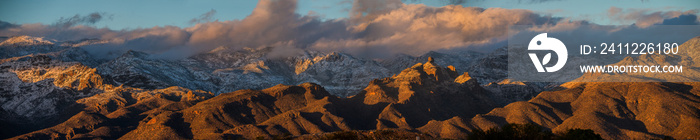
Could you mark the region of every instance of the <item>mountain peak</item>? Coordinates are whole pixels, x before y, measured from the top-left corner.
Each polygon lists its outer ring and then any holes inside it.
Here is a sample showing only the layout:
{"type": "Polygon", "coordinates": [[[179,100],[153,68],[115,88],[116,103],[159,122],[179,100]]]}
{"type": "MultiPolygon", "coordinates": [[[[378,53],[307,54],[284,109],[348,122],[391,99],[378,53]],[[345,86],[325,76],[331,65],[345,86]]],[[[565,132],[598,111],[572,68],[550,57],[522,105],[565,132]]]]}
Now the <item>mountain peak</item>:
{"type": "Polygon", "coordinates": [[[427,80],[428,81],[438,82],[453,81],[457,77],[457,73],[455,70],[454,66],[449,66],[445,68],[438,65],[438,64],[434,63],[434,59],[430,56],[429,59],[426,63],[418,63],[404,70],[393,78],[399,80],[407,80],[416,82],[419,81],[423,82],[427,80]]]}
{"type": "Polygon", "coordinates": [[[467,73],[459,77],[453,66],[442,67],[432,62],[435,60],[430,56],[430,61],[423,63],[418,63],[402,71],[397,75],[387,78],[373,80],[364,90],[364,93],[358,94],[357,98],[363,98],[365,104],[375,104],[380,102],[399,103],[412,100],[416,98],[416,95],[423,97],[435,96],[438,98],[442,98],[440,94],[448,94],[469,91],[481,92],[477,80],[470,77],[467,73]],[[444,90],[451,86],[462,87],[466,87],[466,89],[458,91],[444,90]]]}
{"type": "Polygon", "coordinates": [[[45,39],[42,37],[22,36],[14,36],[2,42],[0,42],[0,46],[24,46],[43,45],[54,45],[56,41],[55,40],[51,40],[45,39]]]}
{"type": "Polygon", "coordinates": [[[424,72],[428,75],[433,77],[436,81],[440,81],[453,79],[456,78],[456,72],[454,67],[453,66],[449,66],[445,68],[442,67],[434,63],[434,59],[432,57],[428,57],[428,61],[424,64],[423,65],[423,72],[424,72]]]}
{"type": "Polygon", "coordinates": [[[464,73],[456,78],[454,82],[461,84],[467,83],[471,83],[478,84],[478,82],[467,73],[469,72],[464,72],[464,73]]]}

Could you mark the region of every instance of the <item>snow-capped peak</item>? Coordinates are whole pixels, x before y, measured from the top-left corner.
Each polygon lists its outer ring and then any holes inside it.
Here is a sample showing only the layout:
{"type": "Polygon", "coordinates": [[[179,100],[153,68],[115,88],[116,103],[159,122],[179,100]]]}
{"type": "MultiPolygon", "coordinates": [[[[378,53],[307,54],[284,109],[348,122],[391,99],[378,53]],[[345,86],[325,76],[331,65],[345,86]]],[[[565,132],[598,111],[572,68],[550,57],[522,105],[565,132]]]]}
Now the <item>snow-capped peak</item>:
{"type": "Polygon", "coordinates": [[[16,37],[12,37],[2,42],[0,42],[0,46],[25,46],[44,45],[53,45],[57,42],[54,40],[45,39],[42,37],[20,36],[14,36],[16,37]]]}

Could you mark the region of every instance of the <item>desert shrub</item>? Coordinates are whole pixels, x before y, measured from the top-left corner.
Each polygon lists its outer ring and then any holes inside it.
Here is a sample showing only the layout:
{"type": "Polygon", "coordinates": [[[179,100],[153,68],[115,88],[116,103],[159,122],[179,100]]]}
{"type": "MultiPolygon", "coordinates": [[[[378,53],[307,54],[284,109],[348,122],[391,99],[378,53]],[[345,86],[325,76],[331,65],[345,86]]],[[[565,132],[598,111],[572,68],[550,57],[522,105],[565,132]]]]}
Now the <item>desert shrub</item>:
{"type": "Polygon", "coordinates": [[[564,140],[601,140],[603,139],[600,135],[595,133],[593,130],[587,129],[570,129],[565,132],[561,134],[557,137],[557,139],[564,140]]]}

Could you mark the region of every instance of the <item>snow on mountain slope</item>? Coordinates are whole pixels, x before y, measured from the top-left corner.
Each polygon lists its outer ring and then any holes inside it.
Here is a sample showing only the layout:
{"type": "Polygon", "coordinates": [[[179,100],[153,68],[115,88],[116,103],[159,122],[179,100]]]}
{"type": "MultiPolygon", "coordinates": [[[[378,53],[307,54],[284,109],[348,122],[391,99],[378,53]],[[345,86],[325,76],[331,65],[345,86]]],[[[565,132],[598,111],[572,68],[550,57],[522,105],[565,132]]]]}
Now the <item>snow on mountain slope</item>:
{"type": "Polygon", "coordinates": [[[48,45],[53,45],[57,42],[54,40],[45,39],[42,37],[20,36],[16,36],[7,39],[2,42],[0,42],[0,46],[18,46],[16,47],[23,46],[29,46],[48,45]]]}
{"type": "Polygon", "coordinates": [[[90,45],[94,45],[105,44],[115,42],[119,42],[119,40],[86,39],[75,41],[66,41],[60,42],[39,37],[21,36],[17,36],[13,37],[10,37],[0,43],[0,59],[5,59],[15,57],[20,57],[28,55],[37,55],[42,54],[61,58],[55,58],[67,62],[79,62],[91,67],[95,67],[102,62],[98,62],[88,54],[85,50],[79,47],[90,45]]]}
{"type": "Polygon", "coordinates": [[[0,103],[2,103],[2,111],[13,117],[3,119],[23,118],[30,120],[36,120],[30,122],[41,122],[47,116],[54,116],[61,113],[62,109],[69,106],[71,102],[81,98],[93,95],[99,91],[102,87],[102,80],[100,76],[96,74],[94,68],[90,68],[75,62],[64,62],[53,60],[46,56],[41,55],[21,60],[7,62],[0,64],[0,103]]]}
{"type": "Polygon", "coordinates": [[[98,71],[107,81],[116,85],[124,85],[134,87],[151,89],[162,88],[170,86],[179,86],[191,89],[210,91],[216,93],[223,93],[243,89],[261,89],[280,84],[296,84],[310,82],[321,84],[335,95],[343,97],[359,91],[371,80],[389,75],[389,71],[374,61],[353,57],[349,55],[340,53],[324,53],[312,51],[305,51],[300,55],[284,58],[271,59],[267,57],[272,48],[263,48],[261,49],[248,49],[232,51],[222,51],[203,54],[180,60],[168,60],[152,59],[150,54],[134,51],[129,51],[123,55],[99,66],[98,71]]]}
{"type": "Polygon", "coordinates": [[[221,89],[217,93],[229,92],[241,89],[261,89],[279,84],[288,84],[293,85],[308,82],[312,82],[320,84],[330,91],[334,95],[343,97],[351,95],[357,92],[371,80],[389,75],[389,71],[373,61],[368,59],[356,58],[346,54],[334,52],[330,53],[325,53],[314,51],[304,51],[300,54],[295,56],[283,58],[268,58],[273,48],[262,48],[260,49],[247,49],[235,51],[222,51],[198,55],[188,59],[190,64],[202,64],[216,70],[211,73],[221,78],[221,89]]]}
{"type": "MultiPolygon", "coordinates": [[[[38,47],[24,50],[10,50],[11,54],[1,55],[5,58],[31,54],[43,54],[58,60],[69,62],[78,62],[90,67],[97,68],[97,73],[103,76],[106,82],[110,84],[149,89],[155,89],[176,86],[219,93],[229,92],[241,89],[261,89],[280,84],[294,85],[307,82],[313,82],[322,85],[332,94],[343,97],[354,95],[373,79],[390,76],[413,64],[427,61],[427,57],[434,57],[436,64],[445,66],[452,65],[459,72],[468,72],[483,85],[504,80],[507,75],[505,64],[507,60],[504,52],[496,51],[490,54],[485,54],[474,52],[450,52],[446,53],[430,52],[418,57],[406,55],[398,55],[382,60],[373,60],[354,57],[347,54],[334,52],[328,53],[306,50],[292,56],[280,58],[269,56],[275,49],[271,47],[255,49],[248,48],[241,50],[216,49],[210,52],[179,60],[171,60],[153,59],[150,54],[134,51],[129,51],[119,57],[109,60],[104,60],[96,58],[83,49],[75,46],[110,43],[114,41],[94,39],[85,39],[76,41],[48,42],[40,38],[23,36],[7,39],[5,45],[20,42],[33,42],[21,44],[27,47],[38,47]]],[[[0,49],[11,48],[24,48],[22,47],[0,47],[0,49]]]]}
{"type": "Polygon", "coordinates": [[[3,127],[0,134],[7,135],[15,135],[55,125],[67,117],[73,116],[81,110],[93,110],[97,112],[103,112],[114,111],[119,105],[123,105],[154,96],[162,96],[166,98],[177,98],[176,101],[199,100],[213,96],[210,92],[191,90],[180,87],[171,87],[159,89],[144,89],[121,86],[116,86],[104,83],[102,76],[97,73],[97,69],[88,67],[77,62],[65,62],[54,59],[47,55],[36,55],[2,60],[0,67],[0,124],[14,128],[3,127]]]}
{"type": "Polygon", "coordinates": [[[48,40],[40,37],[20,36],[15,36],[8,39],[0,43],[0,59],[15,57],[33,54],[53,52],[65,49],[67,48],[63,46],[55,45],[56,42],[52,40],[48,40]]]}
{"type": "MultiPolygon", "coordinates": [[[[185,100],[185,96],[207,97],[243,89],[263,89],[280,84],[295,85],[308,82],[317,83],[335,96],[343,97],[352,96],[362,91],[373,80],[399,73],[395,69],[404,69],[420,62],[430,62],[429,70],[434,69],[433,65],[449,66],[445,69],[456,73],[469,72],[471,86],[482,86],[490,92],[479,92],[497,101],[496,106],[514,101],[527,100],[542,89],[542,84],[514,81],[508,81],[505,76],[507,71],[502,65],[508,62],[506,56],[498,52],[487,54],[471,52],[453,52],[447,53],[431,52],[417,57],[402,55],[383,60],[374,60],[355,57],[348,54],[334,52],[328,53],[306,50],[292,56],[280,57],[272,56],[274,48],[231,50],[222,49],[178,60],[155,59],[152,54],[135,51],[128,51],[118,57],[108,60],[93,56],[78,44],[103,43],[98,40],[88,39],[74,42],[55,42],[49,45],[37,43],[26,46],[0,46],[12,55],[2,55],[0,62],[0,101],[2,108],[0,115],[4,117],[0,123],[31,120],[35,123],[52,122],[40,120],[44,117],[57,119],[63,113],[70,116],[78,112],[62,112],[77,107],[101,113],[107,113],[135,102],[141,98],[159,95],[185,100]]],[[[445,79],[436,75],[435,79],[445,79]]]]}
{"type": "Polygon", "coordinates": [[[317,56],[312,59],[308,58],[296,58],[297,62],[304,62],[302,63],[296,63],[295,67],[304,67],[303,71],[297,70],[298,74],[294,76],[295,84],[299,84],[307,82],[317,83],[324,86],[324,88],[334,95],[342,97],[353,95],[362,90],[371,80],[389,76],[389,70],[381,66],[377,63],[375,61],[357,58],[351,56],[347,54],[333,52],[322,56],[317,56]]]}
{"type": "Polygon", "coordinates": [[[502,47],[478,59],[476,59],[474,63],[468,67],[466,71],[470,73],[474,78],[478,79],[481,84],[485,84],[493,82],[498,82],[508,77],[507,71],[508,73],[508,58],[507,47],[502,47]]]}
{"type": "Polygon", "coordinates": [[[124,85],[138,88],[153,89],[157,89],[172,86],[179,86],[193,89],[212,90],[216,87],[210,83],[211,78],[199,76],[188,67],[182,65],[176,61],[164,60],[150,59],[149,54],[135,51],[129,51],[121,56],[99,66],[97,68],[99,74],[104,76],[107,83],[118,85],[124,85]]]}

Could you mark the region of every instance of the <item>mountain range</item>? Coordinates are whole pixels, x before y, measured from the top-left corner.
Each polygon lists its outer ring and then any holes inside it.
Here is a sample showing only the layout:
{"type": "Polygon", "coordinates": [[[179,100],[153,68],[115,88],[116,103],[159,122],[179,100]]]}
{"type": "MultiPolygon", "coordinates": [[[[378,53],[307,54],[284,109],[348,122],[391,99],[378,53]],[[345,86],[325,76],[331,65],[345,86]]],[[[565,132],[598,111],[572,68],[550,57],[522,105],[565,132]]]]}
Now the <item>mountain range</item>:
{"type": "MultiPolygon", "coordinates": [[[[490,53],[468,52],[448,53],[430,52],[421,56],[398,55],[383,59],[367,59],[336,52],[329,53],[306,50],[295,56],[279,58],[269,56],[274,48],[231,50],[222,49],[177,60],[159,59],[148,53],[129,50],[114,58],[100,58],[93,56],[81,46],[87,45],[98,46],[109,40],[87,39],[78,41],[60,42],[36,37],[20,36],[9,38],[0,43],[0,101],[1,109],[2,138],[25,139],[47,138],[62,139],[93,138],[112,139],[175,139],[272,138],[283,134],[300,137],[328,132],[361,130],[366,131],[389,130],[425,134],[431,137],[463,139],[475,129],[488,129],[508,123],[534,123],[556,132],[574,128],[591,129],[607,139],[646,139],[670,137],[681,139],[700,139],[700,92],[698,83],[624,83],[602,82],[535,83],[507,79],[507,49],[501,48],[490,53]]],[[[689,48],[697,48],[700,38],[696,37],[681,45],[689,48]]],[[[697,55],[690,55],[685,63],[694,64],[697,55]]],[[[646,60],[630,58],[625,60],[646,60]]]]}

